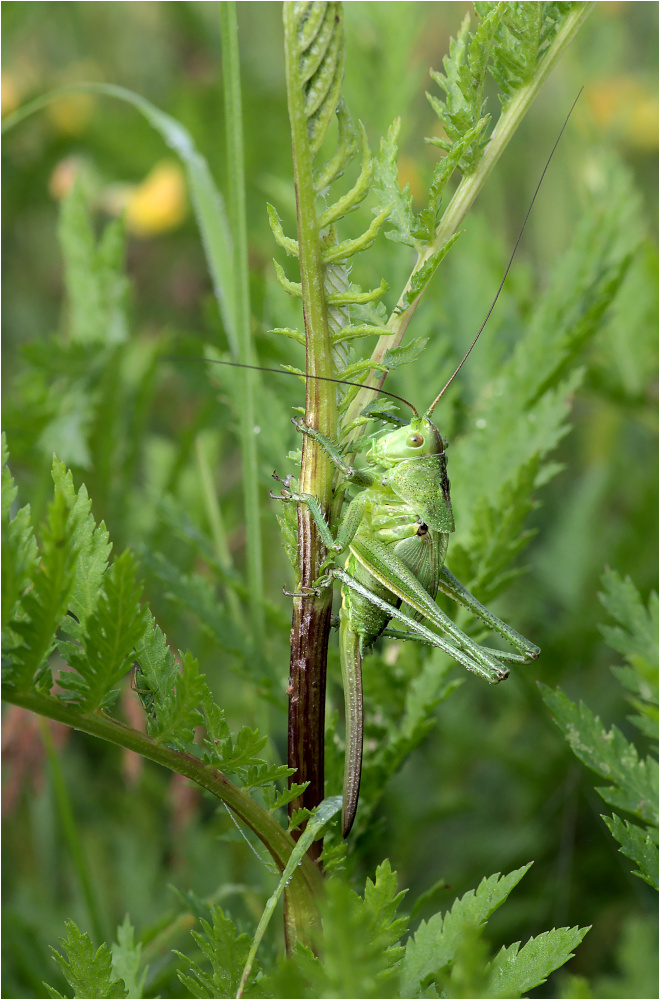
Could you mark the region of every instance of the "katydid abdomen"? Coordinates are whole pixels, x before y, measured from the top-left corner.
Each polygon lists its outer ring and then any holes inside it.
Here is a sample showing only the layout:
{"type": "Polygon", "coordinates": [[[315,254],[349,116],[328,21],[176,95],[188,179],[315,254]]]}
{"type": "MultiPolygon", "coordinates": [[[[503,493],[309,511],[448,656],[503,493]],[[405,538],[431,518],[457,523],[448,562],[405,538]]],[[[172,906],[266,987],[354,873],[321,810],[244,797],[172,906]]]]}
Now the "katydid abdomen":
{"type": "MultiPolygon", "coordinates": [[[[357,811],[361,774],[363,735],[363,714],[361,668],[362,656],[390,623],[391,615],[345,585],[342,589],[339,641],[345,704],[346,751],[343,790],[342,830],[345,837],[349,833],[357,811]]],[[[391,524],[391,506],[387,505],[381,516],[387,525],[377,534],[387,547],[391,547],[393,556],[401,560],[415,575],[432,599],[437,595],[439,571],[447,550],[448,534],[434,531],[408,512],[404,522],[400,515],[395,526],[391,524]],[[393,540],[389,536],[394,532],[400,536],[393,540]],[[406,528],[411,533],[400,537],[406,528]]],[[[346,572],[382,600],[396,607],[401,606],[402,600],[377,578],[365,564],[365,553],[358,533],[345,564],[346,572]]],[[[422,620],[423,614],[405,606],[414,620],[422,620]]]]}

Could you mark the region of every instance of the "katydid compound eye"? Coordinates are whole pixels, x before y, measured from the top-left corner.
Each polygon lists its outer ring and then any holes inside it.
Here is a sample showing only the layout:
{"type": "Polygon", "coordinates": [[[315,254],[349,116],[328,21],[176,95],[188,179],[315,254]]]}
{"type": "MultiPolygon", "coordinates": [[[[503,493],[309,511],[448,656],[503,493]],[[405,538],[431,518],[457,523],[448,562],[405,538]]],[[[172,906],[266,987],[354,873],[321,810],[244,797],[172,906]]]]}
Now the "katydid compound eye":
{"type": "Polygon", "coordinates": [[[407,445],[415,448],[419,447],[424,443],[424,439],[422,435],[417,433],[413,433],[407,437],[407,445]]]}

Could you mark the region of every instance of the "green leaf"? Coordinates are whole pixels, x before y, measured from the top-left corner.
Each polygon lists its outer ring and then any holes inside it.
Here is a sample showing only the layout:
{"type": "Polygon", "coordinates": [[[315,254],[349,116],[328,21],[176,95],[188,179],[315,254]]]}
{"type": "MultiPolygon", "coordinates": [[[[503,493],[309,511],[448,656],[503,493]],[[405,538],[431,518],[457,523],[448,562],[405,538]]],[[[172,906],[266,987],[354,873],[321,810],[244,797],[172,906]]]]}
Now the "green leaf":
{"type": "Polygon", "coordinates": [[[402,119],[397,118],[390,127],[386,137],[381,139],[380,152],[374,162],[374,181],[372,189],[375,195],[376,203],[382,208],[389,206],[388,222],[393,228],[386,231],[385,235],[389,240],[415,247],[416,241],[412,234],[414,220],[412,206],[412,196],[408,184],[401,192],[398,181],[398,138],[402,119]]]}
{"type": "Polygon", "coordinates": [[[195,729],[203,721],[199,708],[207,694],[208,689],[203,676],[199,672],[199,665],[189,652],[183,653],[180,670],[161,630],[152,620],[135,651],[135,657],[143,671],[146,682],[154,696],[154,706],[148,721],[148,733],[157,742],[178,747],[186,747],[193,742],[195,729]]]}
{"type": "Polygon", "coordinates": [[[609,646],[624,655],[630,666],[612,668],[615,675],[632,696],[629,700],[637,711],[630,719],[649,739],[657,741],[658,723],[658,594],[650,594],[648,609],[644,608],[639,593],[629,578],[622,579],[616,572],[608,570],[603,577],[604,591],[599,597],[611,616],[620,624],[616,627],[600,625],[600,629],[609,646]]]}
{"type": "MultiPolygon", "coordinates": [[[[245,933],[238,933],[230,918],[225,914],[220,906],[214,906],[212,913],[212,925],[206,920],[201,920],[202,932],[192,931],[191,933],[203,956],[210,963],[212,971],[210,976],[206,973],[192,960],[179,952],[175,953],[190,967],[191,976],[178,972],[179,979],[195,998],[232,998],[236,996],[245,962],[251,945],[251,937],[245,933]]],[[[243,995],[250,998],[253,994],[248,987],[243,995]]]]}
{"type": "Polygon", "coordinates": [[[69,506],[62,490],[56,487],[54,499],[49,506],[47,518],[42,530],[40,560],[33,573],[32,585],[21,602],[21,617],[14,620],[11,627],[19,642],[7,651],[5,681],[19,690],[27,690],[32,684],[36,674],[44,667],[55,643],[55,634],[67,610],[75,582],[77,552],[74,543],[74,526],[69,515],[69,506]]]}
{"type": "Polygon", "coordinates": [[[529,864],[505,876],[496,875],[483,879],[476,891],[471,890],[453,904],[452,908],[444,916],[439,912],[427,922],[422,922],[414,936],[408,940],[401,970],[401,996],[413,998],[424,996],[424,991],[429,982],[443,969],[453,961],[462,938],[468,927],[478,931],[483,926],[490,916],[506,899],[531,866],[529,864]]]}
{"type": "Polygon", "coordinates": [[[643,700],[658,705],[657,683],[658,677],[658,599],[656,594],[651,595],[648,609],[644,608],[639,593],[629,577],[622,579],[615,571],[607,570],[603,577],[604,590],[599,596],[602,603],[612,618],[619,622],[618,626],[600,626],[601,631],[610,647],[625,656],[637,674],[637,680],[628,672],[618,674],[633,693],[643,700]]]}
{"type": "Polygon", "coordinates": [[[124,306],[128,285],[124,272],[124,236],[122,222],[109,223],[97,247],[82,184],[76,183],[64,200],[60,217],[59,238],[64,257],[64,274],[69,306],[69,336],[74,343],[110,346],[126,340],[128,335],[124,306]]]}
{"type": "Polygon", "coordinates": [[[394,370],[402,365],[414,362],[423,352],[428,342],[428,338],[415,338],[402,347],[389,349],[384,353],[382,364],[390,371],[394,370]]]}
{"type": "Polygon", "coordinates": [[[112,548],[104,522],[97,525],[91,513],[92,502],[88,495],[86,487],[83,483],[78,492],[74,490],[72,473],[61,462],[53,461],[52,476],[56,491],[63,495],[70,510],[70,528],[77,553],[75,580],[69,606],[78,621],[77,630],[67,629],[72,636],[83,630],[87,619],[97,605],[101,583],[107,568],[109,555],[112,548]]]}
{"type": "Polygon", "coordinates": [[[31,513],[29,505],[18,510],[13,518],[10,515],[10,508],[17,495],[17,488],[7,465],[8,457],[5,434],[2,438],[2,558],[1,562],[2,596],[2,626],[3,632],[14,613],[16,604],[28,585],[36,563],[38,551],[31,523],[31,513]]]}
{"type": "Polygon", "coordinates": [[[371,927],[370,935],[373,942],[377,942],[391,966],[402,957],[404,949],[396,946],[407,929],[408,922],[407,918],[396,918],[396,912],[407,891],[397,892],[397,874],[392,871],[390,863],[387,859],[376,868],[375,881],[367,878],[365,886],[363,910],[369,919],[371,927]]]}
{"type": "Polygon", "coordinates": [[[412,276],[409,287],[406,291],[403,300],[404,306],[410,305],[425,289],[439,265],[461,234],[460,230],[442,243],[440,247],[431,254],[424,263],[412,276]]]}
{"type": "MultiPolygon", "coordinates": [[[[67,958],[52,948],[54,959],[74,992],[74,998],[129,998],[124,981],[114,977],[112,966],[112,956],[108,946],[104,943],[95,951],[88,934],[83,934],[72,920],[66,920],[65,925],[68,937],[59,939],[67,958]]],[[[47,987],[51,996],[60,997],[57,992],[47,987]]]]}
{"type": "Polygon", "coordinates": [[[588,767],[611,782],[613,786],[597,789],[605,801],[616,808],[623,809],[647,823],[658,824],[658,763],[650,758],[641,760],[635,747],[625,739],[621,732],[614,726],[607,732],[599,720],[583,702],[576,706],[560,689],[552,690],[540,684],[542,695],[574,753],[588,767]]]}
{"type": "Polygon", "coordinates": [[[326,885],[326,896],[322,910],[323,935],[319,942],[320,961],[307,950],[297,950],[292,957],[298,968],[311,987],[309,995],[323,997],[361,997],[370,998],[393,997],[395,988],[396,966],[404,950],[396,945],[407,926],[407,920],[394,917],[404,893],[397,893],[397,877],[386,860],[377,870],[374,882],[367,880],[363,899],[340,879],[329,879],[326,885]]]}
{"type": "Polygon", "coordinates": [[[309,785],[309,782],[299,783],[293,782],[289,788],[277,792],[269,807],[269,811],[273,812],[299,797],[309,785]]]}
{"type": "MultiPolygon", "coordinates": [[[[79,704],[86,713],[106,707],[116,694],[112,689],[129,669],[134,659],[134,647],[139,644],[148,624],[148,615],[140,606],[141,587],[137,584],[135,566],[131,553],[127,551],[120,556],[105,575],[97,606],[84,625],[84,633],[78,626],[75,630],[79,644],[59,641],[58,649],[73,671],[62,671],[57,681],[65,692],[64,699],[79,704]]],[[[64,630],[69,631],[70,626],[65,623],[64,630]]]]}
{"type": "Polygon", "coordinates": [[[572,958],[574,949],[579,945],[590,928],[572,928],[554,929],[532,938],[520,949],[520,942],[501,949],[490,964],[486,996],[496,998],[517,998],[545,982],[548,976],[572,958]]]}
{"type": "Polygon", "coordinates": [[[638,826],[620,818],[616,813],[610,817],[602,817],[613,837],[621,844],[620,852],[635,862],[638,867],[633,873],[658,890],[659,886],[659,867],[657,833],[655,841],[651,835],[638,826]]]}
{"type": "Polygon", "coordinates": [[[577,228],[571,248],[554,274],[550,287],[540,296],[532,320],[507,361],[498,360],[493,379],[482,389],[482,398],[472,407],[472,431],[453,445],[451,453],[452,501],[461,518],[457,522],[456,541],[470,550],[473,540],[475,511],[485,500],[500,507],[501,491],[516,482],[530,463],[538,463],[537,487],[558,469],[543,463],[567,431],[566,421],[570,399],[582,379],[582,372],[575,369],[575,359],[601,327],[603,315],[616,297],[638,239],[640,209],[626,173],[608,164],[607,198],[593,206],[577,228]]]}
{"type": "Polygon", "coordinates": [[[489,57],[495,34],[504,12],[502,3],[489,10],[482,8],[482,18],[474,35],[469,35],[470,18],[466,15],[456,39],[451,38],[449,53],[443,60],[444,73],[431,71],[432,78],[445,92],[444,102],[427,93],[427,98],[443,125],[448,141],[438,140],[434,143],[450,152],[456,153],[456,159],[449,169],[450,174],[457,165],[466,173],[471,173],[478,163],[488,135],[483,134],[484,119],[483,112],[483,94],[489,57]]]}
{"type": "Polygon", "coordinates": [[[215,640],[222,649],[240,656],[245,652],[244,638],[239,629],[219,600],[214,586],[208,579],[197,573],[184,574],[161,552],[151,553],[144,551],[140,553],[140,564],[146,566],[163,587],[163,595],[174,604],[191,612],[197,617],[201,625],[215,640]]]}
{"type": "Polygon", "coordinates": [[[140,972],[142,944],[134,942],[134,929],[127,914],[123,922],[117,929],[117,940],[112,947],[112,972],[125,983],[128,997],[142,999],[148,970],[148,965],[140,972]]]}

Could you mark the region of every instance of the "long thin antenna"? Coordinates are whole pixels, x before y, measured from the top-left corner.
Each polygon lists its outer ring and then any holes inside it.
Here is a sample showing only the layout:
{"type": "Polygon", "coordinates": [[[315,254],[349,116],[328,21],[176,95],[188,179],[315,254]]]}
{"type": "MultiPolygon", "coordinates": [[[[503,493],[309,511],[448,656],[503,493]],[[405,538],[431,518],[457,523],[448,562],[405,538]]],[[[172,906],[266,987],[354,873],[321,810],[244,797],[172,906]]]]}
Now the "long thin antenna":
{"type": "Polygon", "coordinates": [[[162,360],[208,363],[272,373],[282,375],[301,377],[308,379],[319,380],[353,386],[362,389],[367,389],[377,393],[384,394],[403,403],[411,409],[417,418],[420,415],[414,406],[404,398],[386,390],[342,379],[312,375],[299,372],[294,372],[283,369],[276,369],[214,359],[196,357],[174,356],[164,356],[162,360]]]}
{"type": "Polygon", "coordinates": [[[429,408],[426,412],[426,416],[429,416],[466,361],[486,325],[497,302],[511,267],[525,228],[544,178],[567,124],[584,88],[581,87],[568,113],[544,167],[522,225],[503,277],[486,316],[473,341],[457,367],[429,408]]]}

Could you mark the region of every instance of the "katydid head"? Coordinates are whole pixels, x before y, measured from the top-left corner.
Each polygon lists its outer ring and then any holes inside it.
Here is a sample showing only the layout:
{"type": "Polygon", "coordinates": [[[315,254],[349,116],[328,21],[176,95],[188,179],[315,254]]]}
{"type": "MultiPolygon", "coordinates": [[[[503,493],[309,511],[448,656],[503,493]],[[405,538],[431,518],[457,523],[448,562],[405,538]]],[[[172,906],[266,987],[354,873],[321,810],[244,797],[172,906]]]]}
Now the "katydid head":
{"type": "Polygon", "coordinates": [[[444,533],[454,532],[454,524],[443,439],[434,423],[425,416],[416,416],[406,425],[388,433],[376,440],[366,457],[386,471],[385,481],[394,493],[413,508],[425,526],[444,533]]]}
{"type": "Polygon", "coordinates": [[[444,454],[444,442],[435,424],[425,416],[421,417],[415,416],[410,423],[385,434],[376,440],[366,455],[367,459],[385,468],[392,467],[402,461],[421,459],[430,455],[444,454]]]}

